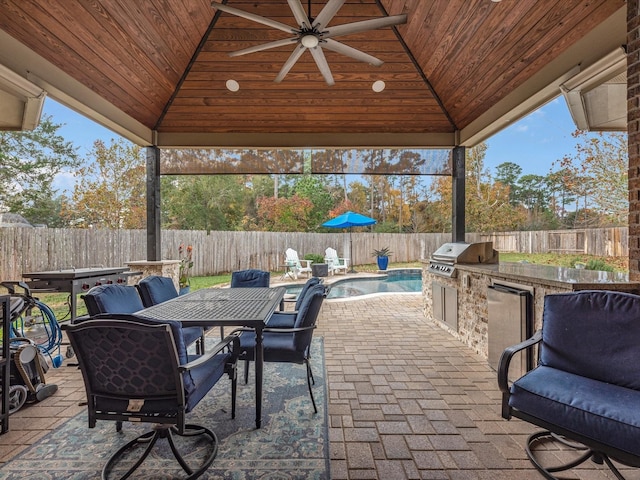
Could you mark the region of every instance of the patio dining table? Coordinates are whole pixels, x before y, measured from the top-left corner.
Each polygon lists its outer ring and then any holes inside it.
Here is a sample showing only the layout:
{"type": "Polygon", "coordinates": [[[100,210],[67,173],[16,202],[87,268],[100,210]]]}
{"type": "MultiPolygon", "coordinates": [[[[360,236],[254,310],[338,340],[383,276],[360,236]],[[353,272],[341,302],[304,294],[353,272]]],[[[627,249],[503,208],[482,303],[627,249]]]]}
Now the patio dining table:
{"type": "Polygon", "coordinates": [[[211,288],[199,290],[141,310],[135,314],[151,318],[163,320],[176,320],[182,322],[183,326],[242,326],[254,329],[256,337],[255,368],[256,422],[256,428],[261,428],[263,370],[264,362],[262,339],[262,331],[274,311],[280,303],[286,291],[285,287],[252,287],[250,288],[211,288]]]}

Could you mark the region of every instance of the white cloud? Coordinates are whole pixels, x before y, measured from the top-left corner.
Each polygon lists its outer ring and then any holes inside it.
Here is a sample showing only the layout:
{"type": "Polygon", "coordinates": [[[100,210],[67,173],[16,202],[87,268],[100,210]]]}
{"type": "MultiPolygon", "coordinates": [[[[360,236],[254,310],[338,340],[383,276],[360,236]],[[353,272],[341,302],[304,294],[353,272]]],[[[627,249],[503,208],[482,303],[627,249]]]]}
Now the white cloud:
{"type": "Polygon", "coordinates": [[[63,171],[56,175],[52,184],[54,189],[58,190],[58,194],[69,194],[73,189],[76,183],[77,179],[73,172],[67,171],[63,171]]]}

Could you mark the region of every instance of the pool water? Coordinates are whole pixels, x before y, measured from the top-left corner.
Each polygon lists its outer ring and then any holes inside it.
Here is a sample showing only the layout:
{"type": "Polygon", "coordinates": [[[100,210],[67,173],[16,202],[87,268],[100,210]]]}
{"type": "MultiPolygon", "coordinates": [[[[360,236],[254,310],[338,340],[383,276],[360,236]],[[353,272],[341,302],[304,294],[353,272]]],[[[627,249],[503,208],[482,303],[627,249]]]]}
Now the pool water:
{"type": "MultiPolygon", "coordinates": [[[[422,291],[422,277],[421,270],[417,269],[406,269],[389,272],[386,276],[381,276],[362,278],[348,278],[328,284],[332,287],[327,299],[347,298],[371,294],[382,293],[418,293],[422,291]]],[[[287,294],[297,295],[300,291],[302,287],[299,285],[287,287],[287,294]]]]}

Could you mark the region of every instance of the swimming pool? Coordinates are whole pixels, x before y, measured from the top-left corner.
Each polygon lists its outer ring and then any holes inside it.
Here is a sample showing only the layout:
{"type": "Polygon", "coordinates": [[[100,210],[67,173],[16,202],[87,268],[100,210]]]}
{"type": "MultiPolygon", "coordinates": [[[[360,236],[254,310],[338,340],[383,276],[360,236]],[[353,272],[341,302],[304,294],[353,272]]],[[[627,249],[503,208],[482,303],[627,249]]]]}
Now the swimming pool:
{"type": "MultiPolygon", "coordinates": [[[[328,284],[332,287],[327,298],[329,299],[348,298],[372,294],[385,293],[419,293],[422,289],[422,274],[420,269],[400,269],[390,271],[385,275],[357,278],[345,278],[328,284]]],[[[287,294],[296,295],[300,292],[302,285],[292,285],[287,287],[287,294]]]]}

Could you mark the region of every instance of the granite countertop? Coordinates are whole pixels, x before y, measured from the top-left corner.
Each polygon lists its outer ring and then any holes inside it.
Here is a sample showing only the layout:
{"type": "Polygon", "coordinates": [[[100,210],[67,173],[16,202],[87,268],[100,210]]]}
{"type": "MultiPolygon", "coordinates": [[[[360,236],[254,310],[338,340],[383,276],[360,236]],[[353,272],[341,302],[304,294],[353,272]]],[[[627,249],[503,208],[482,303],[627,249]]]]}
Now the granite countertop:
{"type": "Polygon", "coordinates": [[[621,272],[614,272],[596,271],[564,267],[523,263],[515,263],[504,262],[497,264],[457,264],[458,271],[476,272],[489,275],[493,277],[501,277],[507,280],[518,280],[573,289],[602,289],[608,286],[618,289],[640,288],[640,282],[630,282],[628,274],[621,272]]]}

